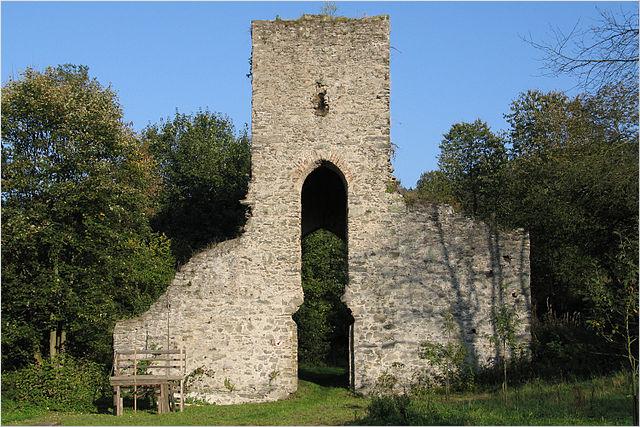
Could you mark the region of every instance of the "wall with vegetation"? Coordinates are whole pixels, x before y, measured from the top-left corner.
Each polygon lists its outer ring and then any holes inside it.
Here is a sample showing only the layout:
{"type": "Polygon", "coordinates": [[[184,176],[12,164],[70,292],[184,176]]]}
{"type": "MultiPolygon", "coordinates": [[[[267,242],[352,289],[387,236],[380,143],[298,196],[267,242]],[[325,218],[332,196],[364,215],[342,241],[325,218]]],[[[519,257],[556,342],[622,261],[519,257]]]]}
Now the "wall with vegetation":
{"type": "Polygon", "coordinates": [[[529,341],[529,237],[522,232],[500,233],[442,207],[408,209],[392,177],[389,108],[389,19],[385,16],[353,20],[323,16],[305,16],[295,21],[255,21],[252,25],[252,177],[245,203],[252,211],[242,236],[201,251],[182,266],[166,293],[143,316],[118,323],[114,333],[114,348],[183,346],[187,349],[188,390],[191,395],[219,403],[273,400],[285,397],[297,389],[297,331],[292,316],[303,302],[301,279],[301,189],[306,177],[320,165],[331,164],[341,172],[347,184],[349,281],[344,298],[354,317],[352,344],[352,384],[357,391],[368,392],[384,373],[392,373],[402,383],[412,382],[414,374],[428,365],[419,356],[422,341],[463,340],[475,364],[492,364],[497,356],[495,312],[502,306],[512,307],[518,319],[517,335],[523,344],[529,341]],[[443,318],[453,315],[458,330],[443,333],[443,318]]]}
{"type": "Polygon", "coordinates": [[[528,235],[521,231],[505,232],[491,229],[488,225],[456,213],[447,205],[435,205],[410,208],[399,197],[388,203],[385,216],[369,234],[366,247],[350,252],[350,279],[345,298],[356,320],[354,341],[355,349],[355,388],[366,391],[375,387],[381,378],[391,378],[399,388],[419,381],[425,370],[438,369],[420,358],[422,344],[431,343],[462,345],[467,361],[474,367],[485,367],[499,362],[502,355],[499,343],[499,327],[496,323],[498,312],[509,311],[516,345],[526,352],[530,339],[531,309],[528,235]]]}

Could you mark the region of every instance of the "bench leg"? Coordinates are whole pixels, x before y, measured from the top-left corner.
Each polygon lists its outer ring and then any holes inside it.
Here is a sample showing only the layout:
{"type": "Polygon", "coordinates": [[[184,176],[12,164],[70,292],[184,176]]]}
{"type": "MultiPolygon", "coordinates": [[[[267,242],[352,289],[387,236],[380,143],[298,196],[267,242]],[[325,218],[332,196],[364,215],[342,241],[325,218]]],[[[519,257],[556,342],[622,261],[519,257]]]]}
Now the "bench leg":
{"type": "Polygon", "coordinates": [[[182,379],[180,382],[180,411],[182,412],[184,409],[184,403],[185,399],[184,392],[184,382],[182,379]]]}
{"type": "Polygon", "coordinates": [[[114,405],[115,415],[118,416],[122,415],[122,410],[120,394],[120,386],[114,386],[114,405]]]}
{"type": "Polygon", "coordinates": [[[169,412],[168,389],[168,385],[166,384],[161,384],[160,387],[160,395],[158,399],[158,413],[161,414],[169,412]]]}
{"type": "Polygon", "coordinates": [[[168,412],[171,412],[176,411],[176,398],[175,393],[177,392],[177,388],[173,385],[169,385],[168,388],[168,402],[169,400],[168,412]]]}

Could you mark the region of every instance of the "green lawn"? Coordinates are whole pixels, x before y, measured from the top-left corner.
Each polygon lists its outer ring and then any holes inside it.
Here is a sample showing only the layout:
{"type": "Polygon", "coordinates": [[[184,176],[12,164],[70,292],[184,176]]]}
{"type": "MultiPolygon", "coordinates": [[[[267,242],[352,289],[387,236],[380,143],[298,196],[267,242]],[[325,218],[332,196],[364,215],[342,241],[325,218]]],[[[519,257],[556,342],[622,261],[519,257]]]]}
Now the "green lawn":
{"type": "MultiPolygon", "coordinates": [[[[551,384],[539,381],[510,390],[506,400],[498,393],[485,392],[454,394],[448,400],[442,395],[425,395],[413,398],[399,407],[390,402],[383,402],[382,411],[386,414],[397,409],[404,422],[421,425],[631,425],[631,403],[626,393],[626,382],[621,375],[585,381],[551,384]],[[390,403],[392,407],[383,407],[390,403]]],[[[335,387],[343,382],[340,370],[325,369],[301,370],[301,378],[298,391],[288,399],[277,402],[223,406],[212,405],[190,406],[183,412],[158,415],[151,412],[126,410],[122,417],[104,414],[57,413],[31,407],[20,407],[11,402],[3,401],[2,424],[120,425],[294,425],[396,424],[391,417],[377,418],[366,410],[371,400],[354,395],[342,387],[335,387]]]]}
{"type": "Polygon", "coordinates": [[[17,404],[16,402],[3,398],[1,401],[1,422],[3,425],[10,424],[14,424],[20,421],[32,419],[42,416],[48,412],[46,408],[42,408],[27,404],[17,404]]]}
{"type": "MultiPolygon", "coordinates": [[[[139,411],[135,413],[128,407],[120,418],[110,414],[79,414],[50,412],[42,416],[24,419],[14,424],[36,424],[89,425],[292,425],[296,424],[307,425],[329,424],[334,425],[349,424],[365,416],[368,400],[354,395],[344,388],[328,387],[301,380],[298,391],[287,400],[276,402],[222,406],[212,405],[188,406],[183,413],[177,412],[160,415],[154,413],[139,411]]],[[[12,419],[6,418],[3,410],[2,424],[14,423],[12,419]]]]}

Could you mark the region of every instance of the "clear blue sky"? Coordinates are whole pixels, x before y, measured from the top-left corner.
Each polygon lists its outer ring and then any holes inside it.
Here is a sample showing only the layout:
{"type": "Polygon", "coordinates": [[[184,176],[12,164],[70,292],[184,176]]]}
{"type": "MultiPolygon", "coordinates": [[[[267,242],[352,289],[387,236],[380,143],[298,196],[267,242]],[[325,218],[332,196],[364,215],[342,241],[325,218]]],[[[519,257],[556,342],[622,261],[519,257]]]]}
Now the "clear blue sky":
{"type": "MultiPolygon", "coordinates": [[[[319,13],[323,2],[135,2],[44,3],[3,1],[2,6],[2,81],[19,74],[28,66],[41,69],[47,66],[68,63],[88,65],[91,74],[104,84],[111,84],[118,94],[126,118],[137,131],[178,111],[188,113],[204,108],[227,114],[239,129],[250,122],[251,86],[248,78],[250,50],[250,21],[256,19],[295,19],[304,13],[319,13]]],[[[598,9],[636,9],[637,3],[591,2],[450,2],[337,2],[339,15],[355,17],[389,14],[391,19],[391,86],[392,141],[399,147],[394,161],[395,173],[405,187],[412,187],[423,171],[437,168],[438,146],[443,135],[454,122],[484,119],[495,131],[506,127],[503,115],[517,94],[530,88],[568,90],[576,85],[570,78],[541,78],[539,53],[520,39],[529,34],[538,41],[550,40],[550,26],[568,31],[579,21],[585,25],[593,24],[598,16],[598,9]]]]}

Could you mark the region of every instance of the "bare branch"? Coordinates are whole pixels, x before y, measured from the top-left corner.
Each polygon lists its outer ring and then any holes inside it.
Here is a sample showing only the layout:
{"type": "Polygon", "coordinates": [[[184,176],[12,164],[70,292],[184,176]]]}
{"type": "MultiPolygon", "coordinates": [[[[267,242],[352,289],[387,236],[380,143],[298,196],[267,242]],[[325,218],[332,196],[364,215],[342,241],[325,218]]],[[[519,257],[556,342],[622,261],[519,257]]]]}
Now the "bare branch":
{"type": "Polygon", "coordinates": [[[610,10],[599,10],[600,17],[596,24],[587,29],[581,29],[579,20],[569,33],[565,34],[558,28],[551,28],[553,42],[548,43],[535,41],[530,34],[524,41],[543,53],[541,60],[547,76],[555,76],[563,74],[570,74],[579,78],[581,87],[586,90],[596,90],[600,87],[610,84],[621,83],[630,88],[636,88],[638,84],[638,13],[621,11],[618,15],[610,10]]]}

